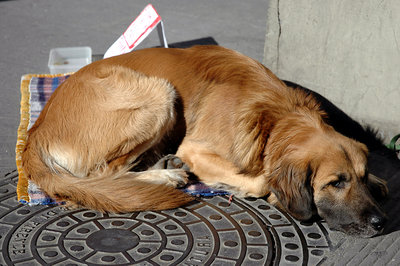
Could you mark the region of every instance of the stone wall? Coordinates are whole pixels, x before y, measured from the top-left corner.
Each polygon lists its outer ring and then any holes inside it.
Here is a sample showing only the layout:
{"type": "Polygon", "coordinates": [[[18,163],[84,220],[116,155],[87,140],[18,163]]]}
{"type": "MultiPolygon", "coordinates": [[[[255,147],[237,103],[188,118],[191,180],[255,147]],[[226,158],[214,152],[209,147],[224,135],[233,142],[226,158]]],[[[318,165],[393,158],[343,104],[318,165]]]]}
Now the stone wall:
{"type": "Polygon", "coordinates": [[[295,82],[318,92],[330,100],[344,111],[363,124],[368,124],[378,129],[386,141],[400,131],[400,5],[398,0],[270,0],[267,15],[267,29],[263,63],[281,78],[295,82]]]}

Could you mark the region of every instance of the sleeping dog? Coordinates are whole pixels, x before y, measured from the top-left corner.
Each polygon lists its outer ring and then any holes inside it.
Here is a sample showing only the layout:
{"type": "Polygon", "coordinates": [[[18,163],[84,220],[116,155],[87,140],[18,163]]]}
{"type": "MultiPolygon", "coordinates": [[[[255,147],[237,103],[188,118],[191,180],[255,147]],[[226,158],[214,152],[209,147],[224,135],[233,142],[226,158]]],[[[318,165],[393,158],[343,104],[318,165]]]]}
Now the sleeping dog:
{"type": "Polygon", "coordinates": [[[29,133],[28,142],[22,156],[25,175],[51,196],[59,200],[102,211],[121,212],[175,208],[191,201],[191,197],[175,188],[186,184],[188,168],[201,181],[211,186],[225,189],[240,197],[261,197],[269,195],[268,200],[282,208],[298,220],[309,220],[315,213],[325,219],[330,227],[354,235],[369,237],[381,232],[384,226],[385,216],[371,195],[370,190],[383,196],[387,193],[385,182],[367,173],[367,146],[340,134],[326,123],[327,115],[316,98],[300,89],[289,88],[263,65],[237,52],[217,46],[199,46],[187,49],[173,49],[155,48],[141,50],[95,62],[76,72],[57,88],[29,133]],[[154,163],[155,158],[161,160],[143,171],[128,171],[133,168],[154,163]],[[170,153],[171,147],[177,147],[176,155],[161,156],[170,153]]]}

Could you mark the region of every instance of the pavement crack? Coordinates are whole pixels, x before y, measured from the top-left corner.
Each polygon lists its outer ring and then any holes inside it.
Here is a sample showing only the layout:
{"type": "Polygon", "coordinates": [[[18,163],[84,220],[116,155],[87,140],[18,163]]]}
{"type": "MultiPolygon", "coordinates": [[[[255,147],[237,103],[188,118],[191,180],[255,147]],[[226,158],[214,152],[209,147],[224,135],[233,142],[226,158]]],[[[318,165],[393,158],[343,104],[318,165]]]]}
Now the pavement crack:
{"type": "Polygon", "coordinates": [[[282,29],[281,27],[280,10],[280,0],[277,0],[277,13],[278,27],[278,31],[277,48],[277,55],[276,70],[277,74],[279,72],[279,68],[280,52],[280,41],[282,29]]]}

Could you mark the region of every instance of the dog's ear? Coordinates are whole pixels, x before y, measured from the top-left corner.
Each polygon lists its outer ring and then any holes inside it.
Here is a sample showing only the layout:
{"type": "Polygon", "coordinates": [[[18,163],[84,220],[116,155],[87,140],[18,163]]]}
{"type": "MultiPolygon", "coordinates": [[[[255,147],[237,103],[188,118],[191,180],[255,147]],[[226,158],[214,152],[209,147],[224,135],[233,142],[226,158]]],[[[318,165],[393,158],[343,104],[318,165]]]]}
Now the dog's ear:
{"type": "Polygon", "coordinates": [[[367,185],[370,192],[374,199],[379,202],[383,202],[387,197],[389,192],[386,183],[387,183],[384,179],[379,178],[372,174],[368,174],[367,185]]]}
{"type": "Polygon", "coordinates": [[[269,177],[269,185],[272,193],[274,193],[282,207],[298,220],[309,220],[313,214],[313,201],[311,181],[312,170],[309,163],[289,160],[291,159],[286,157],[279,159],[269,177]]]}

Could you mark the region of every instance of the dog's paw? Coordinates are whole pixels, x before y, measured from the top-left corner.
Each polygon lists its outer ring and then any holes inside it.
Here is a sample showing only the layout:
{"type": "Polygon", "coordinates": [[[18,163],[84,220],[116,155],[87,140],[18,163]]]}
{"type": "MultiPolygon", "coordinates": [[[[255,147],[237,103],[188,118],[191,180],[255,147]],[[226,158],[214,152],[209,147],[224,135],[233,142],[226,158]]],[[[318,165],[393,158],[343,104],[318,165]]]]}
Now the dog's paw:
{"type": "Polygon", "coordinates": [[[181,169],[188,172],[190,171],[189,167],[178,157],[176,155],[170,154],[169,154],[160,159],[151,169],[181,169]]]}
{"type": "Polygon", "coordinates": [[[166,181],[166,185],[169,185],[178,188],[184,187],[188,182],[188,175],[185,170],[181,169],[169,169],[165,171],[165,176],[167,180],[166,181]]]}
{"type": "Polygon", "coordinates": [[[71,201],[65,201],[61,208],[65,211],[73,211],[81,208],[84,207],[78,204],[78,203],[71,201]]]}
{"type": "Polygon", "coordinates": [[[212,184],[206,184],[209,186],[216,189],[228,192],[239,198],[254,197],[258,197],[250,193],[246,191],[241,190],[240,188],[224,183],[218,183],[220,182],[212,184]]]}

